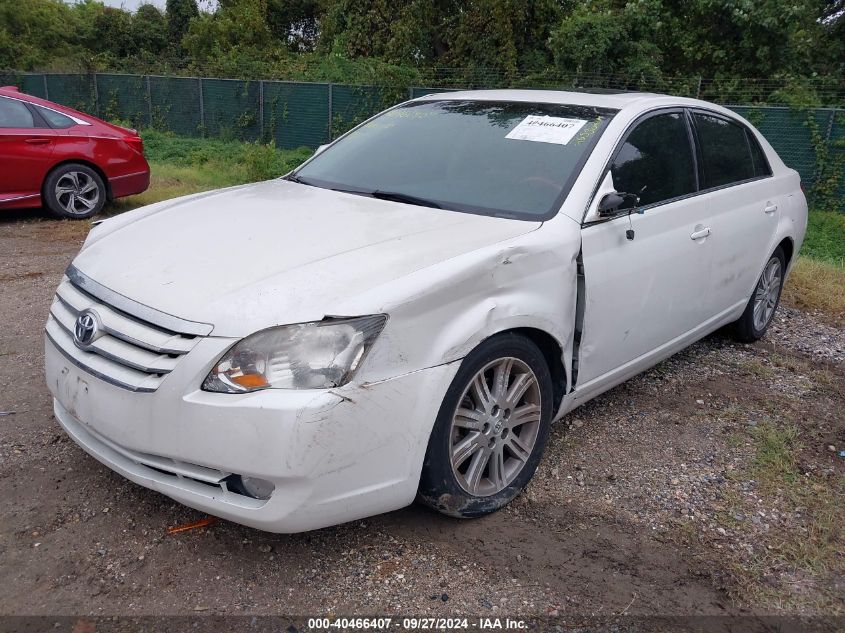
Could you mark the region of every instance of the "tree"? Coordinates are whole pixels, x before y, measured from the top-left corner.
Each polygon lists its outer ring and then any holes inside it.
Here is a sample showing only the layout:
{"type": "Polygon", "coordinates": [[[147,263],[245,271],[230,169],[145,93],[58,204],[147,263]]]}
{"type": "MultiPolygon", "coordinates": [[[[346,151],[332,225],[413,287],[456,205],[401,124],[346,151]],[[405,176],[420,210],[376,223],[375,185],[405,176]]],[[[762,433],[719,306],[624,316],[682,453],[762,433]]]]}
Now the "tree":
{"type": "Polygon", "coordinates": [[[166,11],[168,27],[168,31],[170,42],[177,50],[181,50],[183,37],[187,34],[191,21],[198,17],[199,13],[196,0],[166,0],[166,11]]]}
{"type": "Polygon", "coordinates": [[[153,56],[159,55],[165,51],[168,41],[168,24],[166,16],[153,4],[143,4],[137,10],[132,21],[132,29],[133,39],[137,50],[153,56]]]}
{"type": "Polygon", "coordinates": [[[659,77],[661,73],[662,52],[657,42],[664,25],[661,20],[661,0],[642,0],[638,2],[614,2],[606,0],[593,3],[581,3],[559,23],[550,35],[549,45],[558,69],[565,72],[619,77],[631,81],[659,77]]]}

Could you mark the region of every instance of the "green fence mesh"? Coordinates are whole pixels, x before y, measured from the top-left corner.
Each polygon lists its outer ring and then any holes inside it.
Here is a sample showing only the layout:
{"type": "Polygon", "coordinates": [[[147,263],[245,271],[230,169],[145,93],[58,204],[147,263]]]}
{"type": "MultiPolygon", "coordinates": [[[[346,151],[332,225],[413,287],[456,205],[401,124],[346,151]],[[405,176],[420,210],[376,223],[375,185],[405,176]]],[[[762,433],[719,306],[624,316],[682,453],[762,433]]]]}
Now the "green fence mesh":
{"type": "MultiPolygon", "coordinates": [[[[105,74],[32,74],[0,73],[0,85],[17,85],[24,92],[60,103],[104,118],[128,123],[134,127],[153,127],[188,136],[208,136],[275,143],[279,148],[316,147],[331,140],[379,111],[403,100],[448,91],[443,88],[415,87],[407,90],[383,87],[278,81],[251,81],[201,78],[105,74]]],[[[766,107],[735,105],[730,107],[758,127],[787,165],[797,170],[808,190],[819,178],[839,188],[840,210],[845,211],[845,175],[834,173],[845,161],[845,109],[766,107]],[[818,164],[821,156],[827,164],[818,164]]]]}
{"type": "Polygon", "coordinates": [[[148,118],[154,128],[171,131],[176,134],[186,136],[199,136],[203,130],[200,102],[200,80],[195,78],[149,76],[150,86],[151,106],[148,118]]]}
{"type": "Polygon", "coordinates": [[[330,141],[329,106],[329,84],[312,83],[276,82],[265,81],[263,91],[263,122],[266,139],[275,141],[278,147],[287,149],[305,146],[313,148],[330,141]]]}
{"type": "Polygon", "coordinates": [[[131,127],[141,127],[149,124],[149,109],[150,101],[148,97],[146,77],[139,76],[104,74],[96,74],[96,109],[99,116],[107,120],[129,123],[131,127]]]}
{"type": "Polygon", "coordinates": [[[261,125],[260,84],[256,81],[244,81],[221,79],[202,79],[202,103],[205,133],[210,136],[254,141],[260,139],[262,135],[261,125]]]}

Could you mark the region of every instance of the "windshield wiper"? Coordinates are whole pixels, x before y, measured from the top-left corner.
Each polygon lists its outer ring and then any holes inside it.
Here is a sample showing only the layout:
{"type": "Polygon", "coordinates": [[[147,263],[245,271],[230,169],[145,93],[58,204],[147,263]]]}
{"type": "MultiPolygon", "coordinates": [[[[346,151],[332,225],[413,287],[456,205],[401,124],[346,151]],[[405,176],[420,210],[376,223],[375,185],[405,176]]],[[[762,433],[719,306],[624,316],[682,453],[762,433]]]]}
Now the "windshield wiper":
{"type": "Polygon", "coordinates": [[[299,184],[302,184],[310,186],[315,186],[309,181],[304,179],[296,174],[291,174],[283,178],[285,180],[299,184]]]}
{"type": "Polygon", "coordinates": [[[399,192],[386,191],[382,190],[374,190],[371,194],[374,198],[399,202],[438,209],[443,208],[437,203],[427,199],[399,192]]]}
{"type": "Polygon", "coordinates": [[[385,200],[393,201],[438,209],[443,208],[439,204],[431,200],[399,192],[380,190],[371,191],[338,187],[333,187],[321,185],[301,177],[296,174],[292,174],[284,178],[288,181],[306,185],[329,189],[333,191],[365,196],[385,200]]]}

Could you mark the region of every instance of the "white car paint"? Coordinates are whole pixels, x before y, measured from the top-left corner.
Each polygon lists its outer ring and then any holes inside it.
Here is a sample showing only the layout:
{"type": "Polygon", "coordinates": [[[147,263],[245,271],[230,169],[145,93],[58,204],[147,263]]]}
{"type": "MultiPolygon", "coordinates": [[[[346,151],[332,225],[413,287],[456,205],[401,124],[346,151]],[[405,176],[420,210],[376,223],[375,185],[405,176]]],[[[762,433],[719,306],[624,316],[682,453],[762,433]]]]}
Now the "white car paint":
{"type": "Polygon", "coordinates": [[[556,341],[564,374],[557,417],[740,316],[768,257],[781,240],[789,240],[797,254],[806,228],[806,205],[796,173],[785,166],[767,142],[755,132],[772,168],[773,176],[662,205],[630,218],[637,239],[626,240],[627,217],[602,222],[597,215],[598,200],[614,187],[605,167],[630,124],[646,112],[667,107],[700,107],[749,124],[723,108],[695,100],[644,94],[609,95],[511,90],[430,95],[421,99],[516,101],[591,105],[617,109],[555,217],[543,222],[496,218],[379,200],[277,180],[191,196],[156,204],[105,221],[94,227],[68,273],[88,295],[63,282],[47,326],[45,372],[59,423],[88,453],[126,477],[195,508],[267,531],[292,532],[313,529],[400,508],[414,500],[427,444],[440,403],[464,356],[490,335],[517,328],[537,329],[556,341]],[[243,337],[272,326],[367,314],[388,314],[386,326],[350,383],[330,390],[269,389],[245,394],[208,393],[199,386],[223,353],[243,337]],[[194,333],[169,339],[180,352],[159,358],[170,372],[138,379],[144,391],[131,391],[108,380],[109,360],[75,347],[60,321],[93,306],[104,322],[162,341],[177,331],[194,333]],[[266,502],[229,491],[218,482],[230,473],[270,480],[276,489],[266,502]],[[709,229],[706,238],[691,240],[690,234],[709,229]]]}

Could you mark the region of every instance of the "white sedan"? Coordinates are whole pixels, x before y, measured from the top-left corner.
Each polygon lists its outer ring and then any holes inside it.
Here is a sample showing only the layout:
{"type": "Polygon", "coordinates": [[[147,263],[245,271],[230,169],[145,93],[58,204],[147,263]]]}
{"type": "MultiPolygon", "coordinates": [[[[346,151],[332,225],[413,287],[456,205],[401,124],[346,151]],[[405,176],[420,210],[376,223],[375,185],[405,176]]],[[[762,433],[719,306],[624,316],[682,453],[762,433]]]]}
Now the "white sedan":
{"type": "Polygon", "coordinates": [[[476,517],[503,507],[525,487],[537,468],[554,419],[729,323],[742,342],[764,336],[805,233],[807,208],[797,172],[788,168],[754,127],[727,109],[701,101],[657,95],[507,90],[434,94],[390,108],[346,134],[283,179],[184,197],[128,212],[95,225],[58,289],[46,326],[46,376],[58,422],[84,450],[125,477],[200,510],[269,531],[296,533],[401,508],[415,499],[453,517],[476,517]]]}

